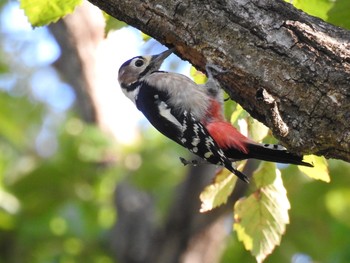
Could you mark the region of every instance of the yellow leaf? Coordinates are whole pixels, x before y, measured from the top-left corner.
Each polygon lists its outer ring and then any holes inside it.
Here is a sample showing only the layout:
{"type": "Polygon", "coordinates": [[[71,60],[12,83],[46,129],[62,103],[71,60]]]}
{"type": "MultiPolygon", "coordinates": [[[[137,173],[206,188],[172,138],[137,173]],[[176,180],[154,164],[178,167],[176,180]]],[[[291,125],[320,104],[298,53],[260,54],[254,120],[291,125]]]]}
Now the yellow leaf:
{"type": "Polygon", "coordinates": [[[257,173],[261,174],[257,177],[263,177],[264,172],[269,179],[264,180],[260,178],[258,183],[255,184],[262,186],[256,189],[251,195],[244,199],[239,200],[235,205],[234,210],[234,217],[235,221],[233,227],[236,232],[237,232],[238,238],[244,245],[247,250],[249,250],[256,259],[258,263],[263,262],[266,257],[271,254],[275,247],[280,244],[282,235],[284,234],[286,226],[289,222],[288,210],[290,209],[290,203],[289,203],[279,170],[264,169],[264,166],[268,163],[264,163],[257,173]],[[270,181],[271,177],[275,180],[270,181]]]}
{"type": "Polygon", "coordinates": [[[47,25],[58,20],[68,14],[72,13],[76,7],[82,3],[82,0],[68,0],[64,1],[60,0],[20,0],[20,6],[24,11],[30,23],[34,26],[40,26],[47,25]]]}
{"type": "Polygon", "coordinates": [[[237,178],[236,176],[225,169],[222,169],[222,171],[216,175],[214,182],[205,188],[200,195],[200,199],[202,203],[201,206],[200,212],[206,212],[211,210],[214,208],[226,203],[228,198],[231,194],[235,185],[237,178]]]}
{"type": "Polygon", "coordinates": [[[235,124],[238,120],[239,119],[245,117],[247,114],[244,109],[243,109],[241,105],[237,104],[236,109],[232,112],[231,119],[230,118],[231,123],[235,124]]]}
{"type": "Polygon", "coordinates": [[[260,142],[268,135],[269,129],[268,127],[267,127],[262,123],[253,118],[250,118],[250,120],[248,123],[249,126],[250,138],[254,140],[255,141],[260,142]]]}
{"type": "Polygon", "coordinates": [[[143,32],[141,32],[141,36],[143,41],[146,42],[151,39],[151,36],[150,36],[143,32]]]}
{"type": "Polygon", "coordinates": [[[261,188],[265,186],[271,185],[275,180],[276,178],[276,171],[275,173],[276,168],[276,164],[271,162],[262,162],[258,168],[254,173],[253,177],[256,188],[261,188]]]}
{"type": "Polygon", "coordinates": [[[306,162],[313,163],[315,167],[312,167],[298,166],[299,170],[301,171],[308,176],[314,179],[320,180],[326,182],[330,182],[330,178],[329,174],[328,163],[324,157],[320,157],[313,155],[308,155],[303,157],[306,162]]]}
{"type": "Polygon", "coordinates": [[[192,66],[190,70],[190,75],[193,79],[196,84],[202,84],[206,83],[207,79],[206,75],[200,71],[199,71],[194,67],[192,66]]]}

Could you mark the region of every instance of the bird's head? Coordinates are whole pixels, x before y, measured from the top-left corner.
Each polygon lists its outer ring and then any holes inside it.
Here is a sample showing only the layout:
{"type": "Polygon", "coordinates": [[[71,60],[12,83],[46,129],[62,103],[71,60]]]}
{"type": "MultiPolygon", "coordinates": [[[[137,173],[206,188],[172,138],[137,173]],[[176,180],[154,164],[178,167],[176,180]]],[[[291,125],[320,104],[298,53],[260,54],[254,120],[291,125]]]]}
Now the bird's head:
{"type": "Polygon", "coordinates": [[[131,59],[123,63],[119,69],[118,80],[122,87],[122,88],[126,88],[130,86],[153,72],[158,70],[163,62],[173,51],[173,49],[169,49],[159,54],[151,56],[138,56],[131,59]]]}

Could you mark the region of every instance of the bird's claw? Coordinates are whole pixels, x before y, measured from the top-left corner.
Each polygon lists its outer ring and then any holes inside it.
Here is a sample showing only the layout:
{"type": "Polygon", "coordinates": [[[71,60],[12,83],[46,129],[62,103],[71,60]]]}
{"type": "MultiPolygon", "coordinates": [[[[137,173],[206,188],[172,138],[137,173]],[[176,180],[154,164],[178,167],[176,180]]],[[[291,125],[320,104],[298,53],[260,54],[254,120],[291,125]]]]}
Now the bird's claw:
{"type": "Polygon", "coordinates": [[[189,165],[197,166],[199,164],[198,160],[186,160],[185,158],[181,157],[179,157],[179,158],[181,162],[184,166],[189,165]]]}
{"type": "Polygon", "coordinates": [[[224,74],[230,72],[227,70],[225,70],[214,64],[208,63],[205,68],[209,78],[214,76],[215,75],[224,74]]]}
{"type": "Polygon", "coordinates": [[[205,164],[209,164],[210,163],[203,159],[200,159],[188,160],[182,157],[179,157],[179,158],[181,162],[184,166],[189,165],[196,166],[205,164]]]}

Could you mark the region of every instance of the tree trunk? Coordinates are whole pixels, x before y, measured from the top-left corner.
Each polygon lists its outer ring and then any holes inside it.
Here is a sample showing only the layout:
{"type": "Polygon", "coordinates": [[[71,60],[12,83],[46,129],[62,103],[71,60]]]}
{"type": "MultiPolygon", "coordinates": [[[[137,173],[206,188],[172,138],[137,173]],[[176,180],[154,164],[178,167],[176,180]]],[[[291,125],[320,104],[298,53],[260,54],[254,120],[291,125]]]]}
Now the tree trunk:
{"type": "Polygon", "coordinates": [[[60,72],[63,79],[72,86],[77,97],[76,104],[77,111],[86,122],[94,123],[98,121],[98,103],[97,103],[94,89],[96,89],[96,60],[95,55],[97,46],[104,39],[104,21],[101,15],[93,15],[96,8],[88,4],[84,4],[75,10],[74,15],[68,15],[64,19],[50,25],[50,29],[61,49],[61,56],[55,63],[56,69],[60,72]]]}
{"type": "Polygon", "coordinates": [[[203,70],[208,62],[228,69],[228,73],[219,77],[221,83],[232,99],[238,102],[254,117],[266,124],[290,151],[301,153],[312,153],[325,156],[350,161],[350,32],[333,26],[297,10],[291,5],[281,0],[197,1],[190,0],[174,1],[161,0],[153,1],[129,0],[125,1],[109,0],[89,0],[109,14],[143,31],[167,46],[176,48],[176,54],[189,61],[198,68],[203,70]]]}

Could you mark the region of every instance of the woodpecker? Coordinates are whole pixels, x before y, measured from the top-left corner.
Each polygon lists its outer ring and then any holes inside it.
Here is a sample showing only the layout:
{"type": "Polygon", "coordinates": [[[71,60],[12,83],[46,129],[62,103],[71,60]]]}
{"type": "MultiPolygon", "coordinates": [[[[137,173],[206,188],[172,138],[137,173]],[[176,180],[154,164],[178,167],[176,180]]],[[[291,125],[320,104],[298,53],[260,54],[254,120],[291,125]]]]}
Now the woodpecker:
{"type": "Polygon", "coordinates": [[[245,182],[248,182],[248,178],[234,167],[234,161],[252,158],[269,161],[309,166],[313,165],[302,161],[303,157],[290,153],[283,147],[279,145],[261,144],[255,142],[238,132],[230,123],[225,120],[223,113],[223,101],[222,90],[214,75],[223,73],[219,68],[213,65],[207,65],[206,69],[208,77],[206,84],[198,85],[189,78],[181,74],[162,71],[158,70],[163,62],[174,50],[170,49],[157,55],[149,56],[137,56],[123,63],[119,69],[118,80],[123,92],[136,106],[159,132],[186,148],[209,163],[225,167],[245,182]]]}

